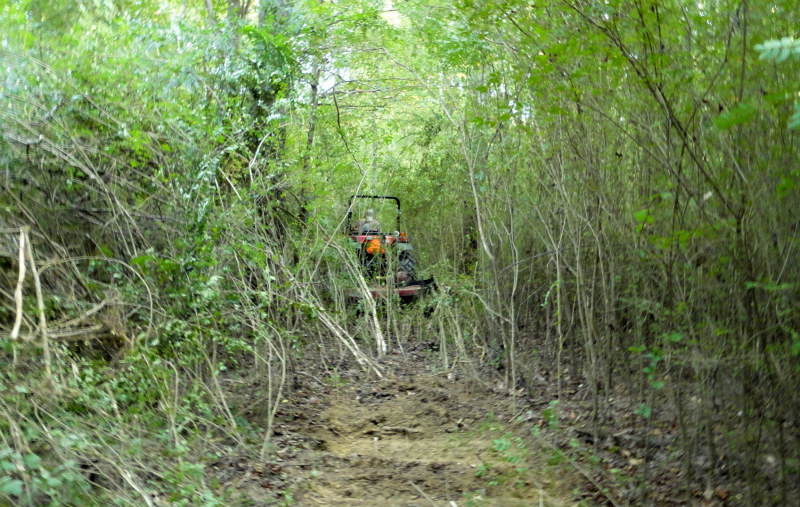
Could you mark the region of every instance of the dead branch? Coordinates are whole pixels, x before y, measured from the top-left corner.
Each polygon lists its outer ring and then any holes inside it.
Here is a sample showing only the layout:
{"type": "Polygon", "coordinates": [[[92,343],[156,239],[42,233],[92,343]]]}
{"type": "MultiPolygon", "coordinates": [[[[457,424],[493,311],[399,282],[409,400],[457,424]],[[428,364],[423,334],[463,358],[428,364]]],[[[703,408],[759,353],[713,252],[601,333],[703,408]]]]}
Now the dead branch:
{"type": "Polygon", "coordinates": [[[18,282],[15,290],[14,297],[16,304],[16,318],[11,333],[10,338],[14,340],[18,339],[19,331],[22,322],[23,310],[23,303],[22,292],[25,276],[26,269],[25,262],[25,247],[26,231],[24,227],[19,229],[20,236],[19,243],[19,271],[18,282]]]}
{"type": "Polygon", "coordinates": [[[23,229],[22,238],[27,239],[25,249],[30,266],[31,274],[33,278],[39,316],[39,329],[41,334],[44,363],[47,378],[52,378],[51,365],[51,360],[44,303],[40,280],[33,254],[27,227],[23,229]]]}
{"type": "MultiPolygon", "coordinates": [[[[84,321],[93,315],[97,313],[108,304],[110,298],[106,298],[98,304],[93,307],[81,315],[66,322],[56,325],[57,329],[64,329],[72,327],[84,321]]],[[[55,330],[56,329],[51,329],[51,335],[55,330]]]]}

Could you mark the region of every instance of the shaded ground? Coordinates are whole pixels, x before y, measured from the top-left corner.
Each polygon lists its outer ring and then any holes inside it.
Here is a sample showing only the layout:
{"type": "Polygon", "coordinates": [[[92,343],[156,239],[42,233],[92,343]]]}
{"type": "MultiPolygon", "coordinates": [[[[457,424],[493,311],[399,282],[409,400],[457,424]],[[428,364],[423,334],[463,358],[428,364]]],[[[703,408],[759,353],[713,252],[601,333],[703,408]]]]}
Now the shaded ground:
{"type": "Polygon", "coordinates": [[[449,372],[433,373],[421,366],[420,357],[412,352],[409,356],[390,356],[383,364],[387,372],[383,379],[367,378],[361,372],[323,377],[306,375],[308,381],[281,410],[275,442],[279,449],[274,466],[282,472],[283,487],[288,488],[295,506],[357,507],[378,506],[392,507],[455,506],[517,507],[543,505],[569,505],[578,503],[572,490],[581,491],[581,476],[547,462],[549,454],[534,447],[530,440],[530,424],[512,424],[511,398],[449,372]]]}

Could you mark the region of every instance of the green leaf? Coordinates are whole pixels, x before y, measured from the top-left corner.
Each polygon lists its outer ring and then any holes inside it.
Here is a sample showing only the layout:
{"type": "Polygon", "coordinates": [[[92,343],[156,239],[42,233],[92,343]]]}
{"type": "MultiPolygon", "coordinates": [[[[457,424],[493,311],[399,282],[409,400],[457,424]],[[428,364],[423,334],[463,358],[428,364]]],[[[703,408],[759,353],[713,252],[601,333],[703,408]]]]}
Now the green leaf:
{"type": "Polygon", "coordinates": [[[493,450],[497,452],[503,452],[511,447],[511,442],[506,438],[501,438],[493,440],[493,450]]]}
{"type": "Polygon", "coordinates": [[[785,198],[789,192],[795,188],[796,184],[793,179],[782,176],[778,185],[777,186],[777,193],[780,198],[785,198]]]}
{"type": "Polygon", "coordinates": [[[26,454],[23,458],[24,463],[29,469],[34,470],[41,468],[41,458],[34,454],[26,454]]]}
{"type": "Polygon", "coordinates": [[[795,112],[792,117],[788,126],[789,129],[795,129],[800,128],[800,104],[795,104],[795,112]]]}
{"type": "Polygon", "coordinates": [[[745,284],[745,288],[749,290],[754,289],[760,289],[764,290],[768,292],[776,292],[780,291],[791,290],[795,288],[796,284],[790,283],[776,284],[775,282],[769,281],[762,282],[746,281],[745,284]]]}
{"type": "Polygon", "coordinates": [[[562,460],[562,455],[560,451],[558,450],[554,450],[550,457],[548,459],[547,464],[550,466],[554,466],[559,464],[562,460]]]}
{"type": "Polygon", "coordinates": [[[646,223],[653,223],[654,217],[650,214],[650,210],[647,208],[640,210],[633,213],[634,218],[640,225],[646,223]]]}
{"type": "Polygon", "coordinates": [[[648,215],[648,209],[644,209],[633,213],[635,218],[637,222],[644,222],[646,219],[648,215]]]}
{"type": "Polygon", "coordinates": [[[724,112],[713,121],[719,130],[726,130],[738,125],[745,123],[754,117],[757,111],[755,107],[747,103],[739,103],[734,107],[724,112]]]}
{"type": "Polygon", "coordinates": [[[61,479],[54,477],[50,477],[46,479],[46,482],[49,487],[55,488],[60,487],[63,485],[63,481],[61,479]]]}
{"type": "Polygon", "coordinates": [[[17,496],[18,497],[22,495],[23,487],[23,481],[16,479],[12,479],[8,477],[2,477],[0,480],[0,492],[9,495],[17,496]]]}
{"type": "Polygon", "coordinates": [[[136,265],[143,266],[149,262],[156,260],[153,256],[149,255],[140,255],[130,259],[131,264],[136,265]]]}

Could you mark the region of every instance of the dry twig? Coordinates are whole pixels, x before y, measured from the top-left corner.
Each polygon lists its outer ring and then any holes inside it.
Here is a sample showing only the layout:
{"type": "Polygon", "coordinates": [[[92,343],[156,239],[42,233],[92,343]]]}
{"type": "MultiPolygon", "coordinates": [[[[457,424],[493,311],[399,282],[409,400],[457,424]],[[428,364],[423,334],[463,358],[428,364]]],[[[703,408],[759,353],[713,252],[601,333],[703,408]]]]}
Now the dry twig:
{"type": "Polygon", "coordinates": [[[14,297],[16,305],[16,315],[14,325],[13,325],[10,338],[15,341],[18,337],[23,315],[23,303],[22,292],[25,276],[26,269],[25,262],[25,247],[26,233],[25,228],[20,228],[19,249],[19,271],[18,282],[15,290],[14,297]]]}

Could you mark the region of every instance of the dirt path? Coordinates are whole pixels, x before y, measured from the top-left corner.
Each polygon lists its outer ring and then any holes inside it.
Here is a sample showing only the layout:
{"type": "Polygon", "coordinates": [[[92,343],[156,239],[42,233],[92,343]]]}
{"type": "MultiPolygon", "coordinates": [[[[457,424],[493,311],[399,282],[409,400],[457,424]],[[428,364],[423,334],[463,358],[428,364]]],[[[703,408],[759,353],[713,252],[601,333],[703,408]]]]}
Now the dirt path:
{"type": "Polygon", "coordinates": [[[476,384],[455,378],[452,374],[425,372],[413,356],[406,358],[389,358],[384,365],[389,373],[382,380],[364,379],[359,372],[348,376],[310,377],[304,388],[296,392],[280,413],[282,420],[277,426],[278,460],[286,475],[293,505],[300,507],[517,507],[576,504],[574,498],[555,477],[555,469],[546,466],[547,455],[534,450],[519,424],[511,424],[510,399],[476,384]]]}

